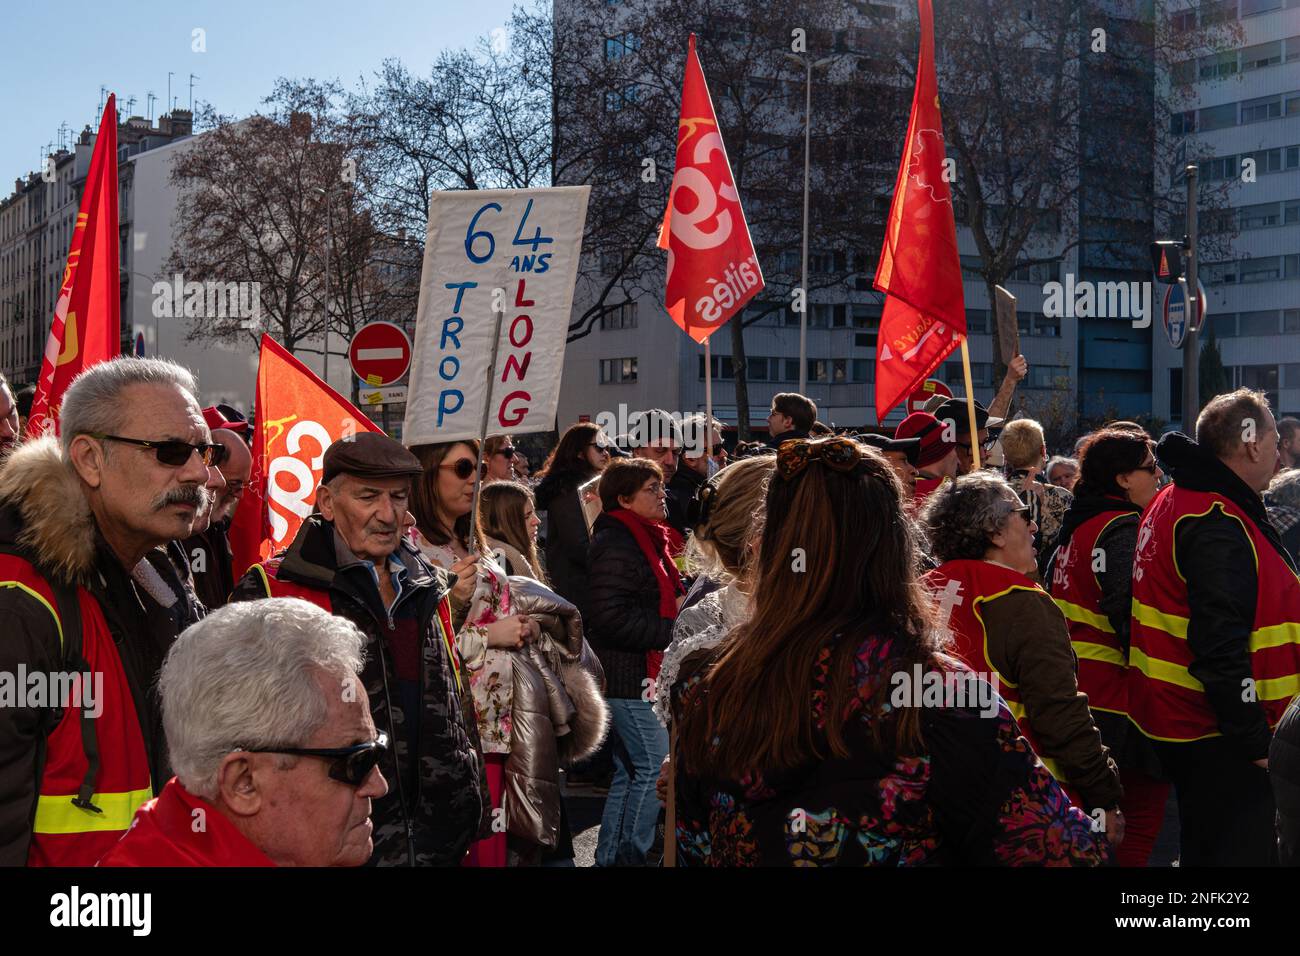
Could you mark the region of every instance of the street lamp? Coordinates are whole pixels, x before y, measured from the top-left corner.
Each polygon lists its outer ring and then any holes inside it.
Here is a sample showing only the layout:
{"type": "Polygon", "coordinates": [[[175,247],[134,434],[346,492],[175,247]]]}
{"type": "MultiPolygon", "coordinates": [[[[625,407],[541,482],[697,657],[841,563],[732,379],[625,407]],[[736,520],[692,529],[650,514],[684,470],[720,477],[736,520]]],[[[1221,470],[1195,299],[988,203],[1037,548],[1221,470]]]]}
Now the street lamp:
{"type": "Polygon", "coordinates": [[[808,295],[807,279],[808,261],[808,238],[810,167],[810,134],[811,88],[813,70],[830,64],[834,58],[828,57],[813,61],[809,56],[788,52],[784,55],[789,59],[804,66],[806,70],[805,134],[804,186],[803,193],[801,290],[803,299],[800,320],[800,359],[799,388],[800,394],[807,395],[807,329],[808,295]]]}
{"type": "Polygon", "coordinates": [[[325,199],[327,218],[327,243],[325,253],[325,304],[323,378],[328,386],[330,332],[330,255],[333,242],[332,229],[332,213],[330,205],[330,198],[334,190],[327,190],[322,187],[316,187],[315,191],[325,199]]]}

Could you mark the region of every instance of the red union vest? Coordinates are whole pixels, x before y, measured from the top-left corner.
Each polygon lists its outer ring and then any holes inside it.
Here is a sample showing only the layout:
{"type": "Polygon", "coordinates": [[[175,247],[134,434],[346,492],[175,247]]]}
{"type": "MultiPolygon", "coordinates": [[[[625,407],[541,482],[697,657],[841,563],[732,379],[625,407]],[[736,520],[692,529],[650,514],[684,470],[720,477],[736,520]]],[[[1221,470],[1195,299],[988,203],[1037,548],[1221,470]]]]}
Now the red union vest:
{"type": "Polygon", "coordinates": [[[987,632],[982,615],[982,605],[1018,590],[1042,593],[1046,599],[1046,592],[1028,577],[1016,571],[987,561],[960,559],[946,562],[926,575],[937,601],[950,607],[948,626],[954,640],[954,653],[973,670],[986,675],[997,673],[998,690],[1018,724],[1022,732],[1042,761],[1058,780],[1065,779],[1054,761],[1045,756],[1035,737],[1017,685],[995,667],[988,654],[987,632]]]}
{"type": "MultiPolygon", "coordinates": [[[[130,825],[136,810],[154,796],[145,744],[130,688],[112,635],[97,601],[82,587],[76,593],[81,620],[81,663],[69,659],[63,668],[85,670],[102,677],[101,698],[93,701],[99,715],[90,719],[99,765],[93,779],[92,809],[74,804],[90,767],[83,738],[82,711],[77,707],[66,707],[58,723],[45,740],[46,750],[34,816],[28,866],[92,866],[117,842],[130,825]]],[[[57,627],[62,650],[64,630],[54,590],[29,562],[17,556],[0,553],[0,588],[17,588],[48,609],[57,627]]]]}
{"type": "MultiPolygon", "coordinates": [[[[308,587],[304,585],[277,578],[281,557],[277,555],[249,569],[258,573],[269,598],[299,598],[315,604],[329,613],[334,614],[332,599],[328,590],[308,587]]],[[[444,597],[439,603],[437,611],[438,629],[452,667],[458,693],[463,693],[460,658],[455,644],[448,598],[444,597]]]]}
{"type": "Polygon", "coordinates": [[[1256,697],[1271,727],[1275,726],[1300,686],[1300,580],[1251,518],[1223,494],[1193,491],[1173,485],[1162,490],[1147,509],[1140,525],[1135,559],[1128,683],[1129,716],[1144,734],[1158,740],[1185,742],[1221,735],[1214,712],[1199,681],[1188,672],[1193,660],[1187,640],[1189,616],[1187,585],[1178,568],[1174,545],[1178,521],[1204,515],[1215,509],[1240,522],[1252,545],[1258,579],[1256,610],[1248,643],[1256,697]]]}
{"type": "Polygon", "coordinates": [[[1073,650],[1078,661],[1077,674],[1079,689],[1088,696],[1090,709],[1127,714],[1127,655],[1114,629],[1100,607],[1102,593],[1100,583],[1093,568],[1097,543],[1105,531],[1117,522],[1129,517],[1138,518],[1133,511],[1107,511],[1089,518],[1076,529],[1066,547],[1056,553],[1049,589],[1055,603],[1065,616],[1073,650]]]}

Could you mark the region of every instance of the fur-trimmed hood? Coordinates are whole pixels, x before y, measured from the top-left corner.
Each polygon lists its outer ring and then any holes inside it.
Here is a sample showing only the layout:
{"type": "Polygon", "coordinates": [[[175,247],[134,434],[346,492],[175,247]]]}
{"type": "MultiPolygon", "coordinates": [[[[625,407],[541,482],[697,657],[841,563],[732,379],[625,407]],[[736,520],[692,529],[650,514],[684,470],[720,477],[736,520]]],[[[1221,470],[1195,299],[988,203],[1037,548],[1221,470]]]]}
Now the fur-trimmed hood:
{"type": "Polygon", "coordinates": [[[42,572],[67,583],[82,583],[94,566],[96,527],[89,505],[78,478],[63,457],[58,439],[47,436],[20,444],[0,465],[0,546],[15,547],[25,553],[42,572]]]}

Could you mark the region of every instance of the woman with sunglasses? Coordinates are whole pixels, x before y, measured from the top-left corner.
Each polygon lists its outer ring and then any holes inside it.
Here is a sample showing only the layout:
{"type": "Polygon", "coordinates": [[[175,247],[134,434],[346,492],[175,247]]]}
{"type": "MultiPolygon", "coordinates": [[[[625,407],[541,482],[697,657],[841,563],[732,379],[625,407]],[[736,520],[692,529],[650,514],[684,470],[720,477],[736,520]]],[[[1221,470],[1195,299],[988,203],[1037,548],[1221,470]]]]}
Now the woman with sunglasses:
{"type": "MultiPolygon", "coordinates": [[[[505,767],[513,739],[513,666],[508,652],[522,647],[525,640],[538,637],[538,624],[525,615],[512,613],[507,573],[490,557],[477,517],[472,514],[474,481],[479,464],[477,440],[411,447],[425,473],[413,485],[409,508],[416,522],[417,543],[426,559],[457,574],[473,571],[478,577],[467,615],[455,638],[470,684],[485,761],[493,810],[501,809],[505,785],[505,767]]],[[[506,832],[494,830],[492,836],[471,846],[467,864],[475,866],[506,866],[508,855],[506,832]]]]}
{"type": "Polygon", "coordinates": [[[484,443],[484,468],[483,485],[494,482],[515,480],[514,460],[517,450],[509,435],[505,435],[489,436],[484,443]]]}
{"type": "Polygon", "coordinates": [[[597,866],[646,865],[654,841],[659,805],[655,792],[655,780],[668,749],[667,733],[653,714],[649,700],[685,591],[671,552],[662,469],[657,462],[634,457],[613,462],[600,477],[599,490],[603,511],[594,522],[590,553],[591,583],[584,617],[588,637],[605,670],[609,708],[622,746],[615,750],[615,773],[604,808],[596,856],[597,866]]]}
{"type": "Polygon", "coordinates": [[[1126,820],[1126,836],[1115,857],[1121,866],[1146,866],[1163,823],[1170,784],[1162,779],[1158,758],[1145,736],[1132,727],[1127,717],[1127,680],[1133,569],[1140,515],[1159,489],[1162,472],[1154,457],[1152,440],[1143,432],[1108,429],[1089,435],[1080,448],[1080,472],[1070,509],[1065,516],[1047,572],[1047,587],[1065,617],[1078,665],[1078,689],[1086,695],[1102,738],[1119,764],[1125,794],[1121,804],[1126,820]]]}
{"type": "Polygon", "coordinates": [[[920,517],[939,567],[925,575],[940,609],[941,624],[951,634],[954,654],[973,670],[995,681],[1030,745],[1057,780],[1073,789],[1071,796],[1096,820],[1104,820],[1107,837],[1115,844],[1123,838],[1123,819],[1118,807],[1122,791],[1116,766],[1102,742],[1085,696],[1079,692],[1070,638],[1062,612],[1032,577],[1037,571],[1034,541],[1035,524],[1012,486],[996,473],[981,471],[959,477],[927,499],[920,517]]]}
{"type": "Polygon", "coordinates": [[[895,866],[947,864],[1096,864],[1104,858],[1104,845],[1083,815],[1024,747],[1005,705],[980,684],[995,706],[992,720],[962,700],[926,707],[897,697],[897,674],[959,675],[961,665],[944,654],[928,596],[916,574],[915,526],[907,517],[900,483],[883,456],[847,438],[784,441],[767,488],[753,584],[754,612],[693,669],[684,667],[674,700],[677,823],[675,835],[680,864],[708,866],[895,866]],[[802,550],[808,563],[791,560],[802,550]]]}
{"type": "Polygon", "coordinates": [[[545,561],[552,588],[585,613],[588,582],[588,552],[590,541],[587,522],[578,488],[602,473],[611,460],[610,443],[597,423],[575,423],[567,429],[543,466],[535,492],[536,510],[546,513],[545,561]]]}

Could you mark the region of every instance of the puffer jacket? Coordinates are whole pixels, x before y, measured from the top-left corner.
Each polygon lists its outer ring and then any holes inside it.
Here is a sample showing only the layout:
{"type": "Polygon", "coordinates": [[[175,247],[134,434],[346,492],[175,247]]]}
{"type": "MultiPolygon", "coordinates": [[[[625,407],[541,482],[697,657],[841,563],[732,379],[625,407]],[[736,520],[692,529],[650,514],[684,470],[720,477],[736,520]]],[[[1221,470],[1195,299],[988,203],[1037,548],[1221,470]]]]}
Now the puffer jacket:
{"type": "Polygon", "coordinates": [[[540,624],[540,638],[511,653],[514,685],[512,746],[505,768],[505,811],[508,833],[550,849],[556,846],[560,826],[561,802],[558,778],[560,769],[593,754],[605,737],[609,712],[603,696],[603,669],[583,637],[581,616],[574,605],[532,578],[511,576],[509,580],[513,612],[529,615],[540,624]]]}

